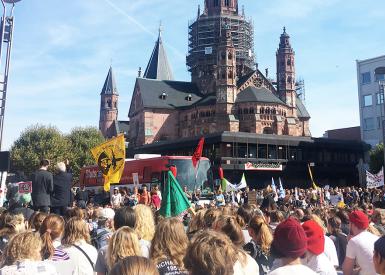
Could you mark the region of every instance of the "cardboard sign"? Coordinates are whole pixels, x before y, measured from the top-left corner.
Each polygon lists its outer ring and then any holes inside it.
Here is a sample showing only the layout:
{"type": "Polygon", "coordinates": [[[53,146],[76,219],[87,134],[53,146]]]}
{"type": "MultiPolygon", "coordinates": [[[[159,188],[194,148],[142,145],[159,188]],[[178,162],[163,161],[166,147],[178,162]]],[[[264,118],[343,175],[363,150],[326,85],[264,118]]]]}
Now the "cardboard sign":
{"type": "Polygon", "coordinates": [[[22,194],[32,193],[32,182],[30,181],[28,182],[22,182],[18,183],[19,187],[19,193],[22,194]]]}

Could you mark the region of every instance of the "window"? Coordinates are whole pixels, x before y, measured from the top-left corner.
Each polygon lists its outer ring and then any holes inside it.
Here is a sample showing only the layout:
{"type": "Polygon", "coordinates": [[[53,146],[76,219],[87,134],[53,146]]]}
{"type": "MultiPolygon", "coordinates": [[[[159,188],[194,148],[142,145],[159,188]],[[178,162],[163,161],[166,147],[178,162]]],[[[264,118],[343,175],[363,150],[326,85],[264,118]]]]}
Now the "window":
{"type": "Polygon", "coordinates": [[[361,76],[361,83],[363,84],[367,84],[371,82],[371,77],[370,72],[364,72],[366,73],[362,73],[361,76]]]}
{"type": "Polygon", "coordinates": [[[368,131],[373,130],[375,129],[374,120],[374,118],[365,118],[364,121],[364,130],[368,131]]]}
{"type": "Polygon", "coordinates": [[[230,0],[225,0],[225,6],[230,6],[230,0]]]}
{"type": "Polygon", "coordinates": [[[381,93],[376,93],[377,100],[377,104],[383,104],[384,102],[384,93],[380,92],[381,93]]]}
{"type": "Polygon", "coordinates": [[[385,74],[375,74],[375,79],[376,81],[380,81],[385,80],[385,74]]]}
{"type": "Polygon", "coordinates": [[[214,7],[220,6],[219,5],[219,0],[214,0],[214,7]]]}
{"type": "Polygon", "coordinates": [[[365,107],[372,106],[373,102],[372,103],[373,99],[372,101],[372,95],[364,95],[363,98],[363,106],[365,107]]]}
{"type": "Polygon", "coordinates": [[[377,129],[380,129],[381,127],[381,117],[377,117],[377,129]]]}

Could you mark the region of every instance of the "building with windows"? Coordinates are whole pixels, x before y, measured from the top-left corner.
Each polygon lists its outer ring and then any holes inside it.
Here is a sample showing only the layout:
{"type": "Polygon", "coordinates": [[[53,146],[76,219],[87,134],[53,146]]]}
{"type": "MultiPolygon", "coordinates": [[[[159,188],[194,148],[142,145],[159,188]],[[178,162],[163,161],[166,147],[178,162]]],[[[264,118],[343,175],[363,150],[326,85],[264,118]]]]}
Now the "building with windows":
{"type": "Polygon", "coordinates": [[[383,86],[385,79],[385,55],[365,60],[357,60],[357,78],[358,86],[359,108],[361,131],[361,139],[365,142],[373,146],[384,141],[384,136],[384,97],[383,86]]]}
{"type": "MultiPolygon", "coordinates": [[[[178,81],[174,79],[164,46],[161,29],[143,76],[140,69],[135,84],[128,115],[130,121],[127,134],[127,156],[141,153],[171,155],[192,155],[200,137],[205,136],[203,155],[210,159],[214,179],[219,166],[223,168],[226,178],[233,182],[239,181],[244,172],[251,188],[264,186],[271,183],[271,178],[281,178],[285,186],[310,186],[310,179],[307,166],[311,164],[317,184],[342,185],[359,183],[357,165],[364,157],[366,145],[358,141],[345,141],[312,137],[309,129],[310,115],[298,94],[303,84],[296,80],[295,54],[290,37],[285,28],[277,40],[278,44],[276,52],[276,74],[269,77],[268,70],[263,74],[255,62],[252,21],[246,18],[244,10],[239,11],[238,0],[205,0],[203,12],[199,7],[196,18],[188,24],[188,50],[186,64],[191,76],[191,81],[178,81]]],[[[117,121],[117,104],[118,96],[111,69],[101,96],[100,128],[107,137],[114,135],[119,131],[121,123],[117,121]]]]}

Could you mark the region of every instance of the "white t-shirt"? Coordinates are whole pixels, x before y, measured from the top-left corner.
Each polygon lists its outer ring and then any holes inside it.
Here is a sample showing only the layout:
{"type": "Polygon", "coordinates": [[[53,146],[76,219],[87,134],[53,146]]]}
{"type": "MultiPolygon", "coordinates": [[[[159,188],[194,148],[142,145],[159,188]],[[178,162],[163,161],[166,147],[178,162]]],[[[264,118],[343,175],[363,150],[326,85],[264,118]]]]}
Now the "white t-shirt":
{"type": "MultiPolygon", "coordinates": [[[[73,274],[82,275],[93,275],[94,273],[94,269],[93,267],[86,257],[79,249],[74,246],[61,246],[60,249],[61,249],[67,253],[72,261],[73,261],[75,269],[75,273],[73,274]]],[[[96,248],[89,244],[84,241],[74,243],[78,246],[86,253],[93,263],[93,265],[95,265],[97,258],[98,253],[97,252],[96,248]]]]}
{"type": "Polygon", "coordinates": [[[304,265],[287,265],[280,267],[270,272],[269,275],[292,275],[290,274],[299,275],[317,275],[317,273],[316,273],[308,267],[304,265]]]}
{"type": "Polygon", "coordinates": [[[339,266],[339,262],[336,248],[334,243],[332,239],[329,237],[325,235],[325,244],[324,253],[333,265],[334,266],[339,266]]]}
{"type": "Polygon", "coordinates": [[[234,265],[234,275],[259,275],[259,267],[257,263],[250,255],[246,254],[246,262],[243,266],[242,263],[239,261],[237,261],[234,265]]]}
{"type": "Polygon", "coordinates": [[[4,267],[0,269],[0,275],[33,275],[31,274],[38,275],[59,275],[59,274],[56,269],[50,262],[46,261],[35,261],[25,260],[27,261],[20,262],[17,264],[9,266],[4,266],[4,267]]]}
{"type": "Polygon", "coordinates": [[[325,275],[337,275],[337,273],[335,268],[331,262],[324,253],[321,254],[317,256],[308,252],[307,252],[305,258],[301,259],[302,264],[306,265],[308,267],[314,271],[318,274],[325,275]]]}
{"type": "Polygon", "coordinates": [[[361,269],[360,275],[374,275],[376,274],[373,261],[373,256],[374,244],[378,239],[378,237],[371,233],[364,231],[356,236],[349,240],[346,251],[346,257],[355,260],[361,269]]]}
{"type": "Polygon", "coordinates": [[[112,194],[111,198],[111,202],[112,206],[120,206],[122,198],[120,193],[116,194],[112,194]]]}

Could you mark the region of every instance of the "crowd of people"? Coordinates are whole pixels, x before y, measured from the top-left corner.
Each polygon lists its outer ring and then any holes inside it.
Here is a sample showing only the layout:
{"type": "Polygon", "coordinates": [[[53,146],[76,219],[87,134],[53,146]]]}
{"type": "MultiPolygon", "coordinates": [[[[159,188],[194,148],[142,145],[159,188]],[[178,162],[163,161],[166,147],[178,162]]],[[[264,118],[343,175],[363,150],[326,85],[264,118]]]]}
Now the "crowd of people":
{"type": "Polygon", "coordinates": [[[261,190],[225,191],[220,185],[210,198],[202,198],[198,190],[191,192],[184,187],[184,192],[191,202],[191,208],[176,217],[161,217],[158,210],[161,206],[162,195],[158,187],[151,188],[115,189],[105,205],[97,205],[82,188],[76,195],[75,204],[71,203],[71,194],[65,183],[71,178],[66,173],[65,164],[57,164],[57,175],[53,176],[46,170],[49,163],[42,161],[42,167],[33,177],[33,186],[38,186],[39,194],[21,195],[7,208],[0,209],[0,241],[1,263],[0,274],[68,274],[127,275],[152,274],[169,275],[188,274],[192,275],[269,274],[313,274],[332,275],[342,273],[347,275],[358,274],[366,275],[385,274],[385,227],[384,190],[378,189],[371,190],[354,188],[319,188],[279,190],[270,186],[261,190]],[[65,196],[65,203],[54,201],[65,196]]]}

